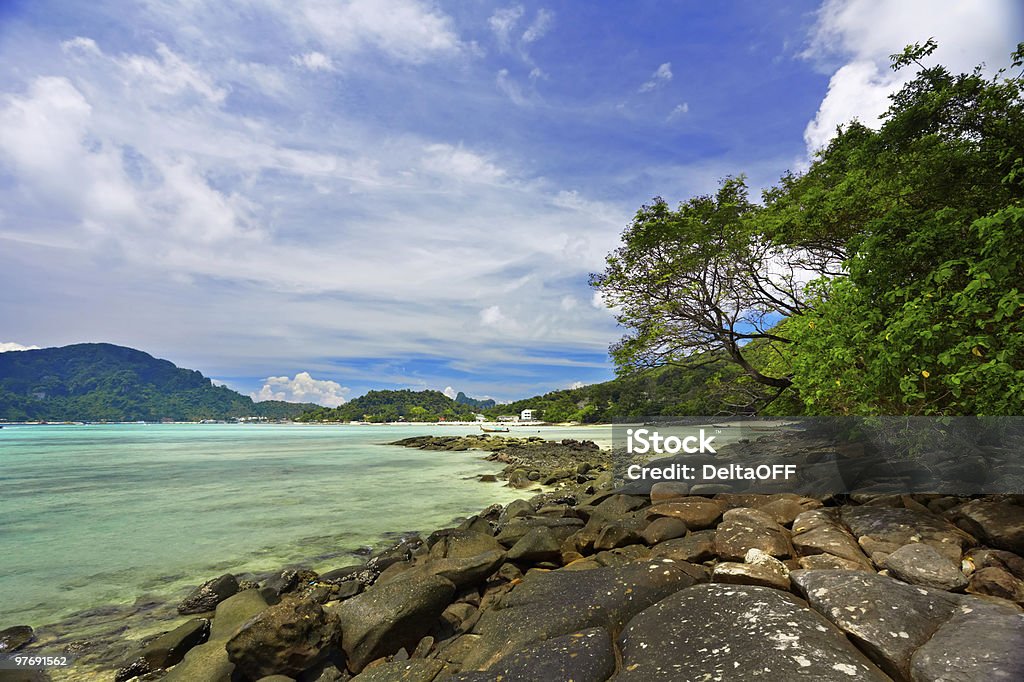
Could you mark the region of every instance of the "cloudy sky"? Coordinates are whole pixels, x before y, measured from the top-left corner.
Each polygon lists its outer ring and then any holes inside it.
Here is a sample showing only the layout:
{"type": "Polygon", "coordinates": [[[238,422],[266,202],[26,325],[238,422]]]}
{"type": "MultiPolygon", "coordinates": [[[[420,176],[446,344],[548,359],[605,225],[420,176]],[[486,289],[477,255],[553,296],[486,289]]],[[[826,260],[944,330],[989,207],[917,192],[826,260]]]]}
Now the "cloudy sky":
{"type": "Polygon", "coordinates": [[[888,70],[886,55],[933,35],[941,43],[936,59],[957,68],[1004,64],[1024,25],[1015,0],[848,0],[764,2],[433,2],[429,0],[181,0],[3,0],[0,4],[0,351],[100,340],[144,349],[256,396],[337,403],[372,388],[449,388],[506,400],[612,377],[605,349],[621,333],[586,284],[638,207],[657,194],[673,202],[713,189],[724,175],[746,172],[755,188],[768,186],[786,169],[799,169],[840,123],[854,116],[873,123],[899,79],[888,70]]]}

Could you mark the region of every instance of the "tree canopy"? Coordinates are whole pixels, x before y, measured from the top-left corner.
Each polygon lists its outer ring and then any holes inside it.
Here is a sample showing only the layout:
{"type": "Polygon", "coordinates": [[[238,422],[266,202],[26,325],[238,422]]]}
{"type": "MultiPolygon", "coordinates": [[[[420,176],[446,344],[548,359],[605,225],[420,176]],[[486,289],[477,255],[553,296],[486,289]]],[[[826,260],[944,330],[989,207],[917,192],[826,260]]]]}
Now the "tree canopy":
{"type": "Polygon", "coordinates": [[[803,173],[787,173],[755,203],[750,202],[742,175],[725,179],[716,195],[691,198],[673,209],[660,197],[641,209],[623,235],[623,246],[608,256],[606,270],[591,278],[630,332],[610,350],[622,374],[671,363],[691,367],[708,362],[731,362],[741,368],[763,409],[824,414],[1019,414],[1024,412],[1024,107],[1021,94],[1024,43],[1011,57],[1011,72],[951,74],[945,67],[923,65],[937,46],[930,40],[892,56],[893,68],[918,67],[915,77],[894,94],[877,130],[855,121],[843,126],[803,173]]]}

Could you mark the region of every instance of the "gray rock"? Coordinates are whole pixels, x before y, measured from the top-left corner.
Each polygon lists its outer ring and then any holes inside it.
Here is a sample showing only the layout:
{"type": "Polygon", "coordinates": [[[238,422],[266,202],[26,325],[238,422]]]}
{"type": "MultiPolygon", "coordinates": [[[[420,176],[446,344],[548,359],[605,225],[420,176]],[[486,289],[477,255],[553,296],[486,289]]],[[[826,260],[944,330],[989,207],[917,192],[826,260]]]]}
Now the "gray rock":
{"type": "Polygon", "coordinates": [[[415,659],[417,660],[394,661],[381,664],[363,672],[353,678],[351,682],[434,682],[446,667],[442,662],[437,660],[415,659]]]}
{"type": "Polygon", "coordinates": [[[145,645],[138,656],[147,661],[150,670],[170,667],[180,662],[188,651],[206,641],[209,637],[211,624],[209,619],[197,618],[188,621],[171,631],[157,637],[145,645]]]}
{"type": "Polygon", "coordinates": [[[959,564],[964,549],[975,544],[974,538],[938,516],[909,509],[871,506],[840,507],[840,517],[876,565],[882,565],[884,556],[907,544],[918,543],[928,544],[959,564]]]}
{"type": "Polygon", "coordinates": [[[411,570],[408,577],[413,579],[417,576],[423,574],[440,576],[450,581],[459,589],[482,582],[492,574],[506,560],[506,551],[501,550],[490,550],[478,555],[463,558],[459,557],[437,559],[429,561],[411,570]]]}
{"type": "Polygon", "coordinates": [[[694,530],[706,529],[712,527],[721,516],[723,511],[722,505],[717,502],[701,498],[687,498],[677,502],[665,502],[657,504],[647,509],[646,513],[649,518],[666,517],[676,518],[684,522],[689,529],[694,530]]]}
{"type": "Polygon", "coordinates": [[[280,603],[264,610],[248,621],[227,641],[225,646],[230,661],[235,664],[237,671],[251,679],[274,674],[283,674],[295,677],[306,669],[325,659],[338,635],[338,623],[336,617],[324,611],[318,603],[287,595],[280,603]]]}
{"type": "Polygon", "coordinates": [[[964,557],[964,571],[967,573],[989,567],[995,567],[1003,569],[1020,579],[1024,580],[1024,558],[1008,551],[983,548],[970,550],[964,557]]]}
{"type": "Polygon", "coordinates": [[[553,638],[507,656],[485,671],[499,679],[520,682],[605,682],[615,671],[616,657],[610,634],[603,628],[592,628],[580,632],[553,638]]]}
{"type": "Polygon", "coordinates": [[[715,566],[712,576],[712,582],[726,584],[762,586],[782,590],[788,590],[790,586],[788,574],[777,571],[768,566],[731,562],[723,562],[715,566]]]}
{"type": "Polygon", "coordinates": [[[421,576],[414,580],[399,579],[385,584],[375,584],[365,592],[328,609],[337,614],[342,630],[342,646],[348,657],[348,668],[354,672],[359,672],[369,662],[385,655],[392,654],[402,647],[412,651],[423,636],[428,632],[451,601],[456,588],[450,580],[437,576],[421,576]]]}
{"type": "Polygon", "coordinates": [[[899,679],[909,679],[909,662],[914,651],[926,642],[943,623],[950,618],[957,608],[956,598],[947,592],[909,585],[884,576],[855,571],[823,570],[819,571],[793,571],[792,580],[810,605],[848,634],[872,660],[890,675],[899,679]]]}
{"type": "Polygon", "coordinates": [[[536,528],[547,528],[560,537],[560,541],[575,532],[584,525],[584,521],[578,518],[556,517],[520,517],[511,520],[500,529],[495,539],[504,546],[510,548],[530,531],[536,528]]]}
{"type": "Polygon", "coordinates": [[[646,526],[641,534],[643,541],[649,545],[654,545],[667,540],[678,538],[685,536],[687,531],[687,526],[683,521],[677,518],[669,517],[657,517],[646,526]]]}
{"type": "Polygon", "coordinates": [[[509,561],[530,562],[558,561],[561,556],[560,542],[547,527],[536,527],[531,529],[512,546],[508,553],[507,557],[509,561]]]}
{"type": "Polygon", "coordinates": [[[236,578],[229,573],[216,578],[209,580],[191,592],[177,607],[178,612],[183,615],[202,613],[213,611],[219,603],[238,592],[239,588],[236,578]]]}
{"type": "Polygon", "coordinates": [[[793,556],[793,550],[789,537],[789,532],[765,513],[745,508],[737,508],[724,512],[722,521],[716,529],[715,546],[717,555],[726,560],[742,561],[750,549],[758,549],[774,557],[787,558],[793,556]]]}
{"type": "Polygon", "coordinates": [[[465,558],[474,557],[492,551],[502,551],[506,549],[493,536],[478,532],[453,530],[437,538],[430,546],[430,557],[434,559],[443,558],[465,558]]]}
{"type": "Polygon", "coordinates": [[[522,582],[502,598],[501,607],[485,610],[473,631],[477,636],[461,661],[462,670],[482,670],[510,654],[546,640],[596,627],[617,631],[630,618],[641,610],[678,590],[704,579],[704,569],[686,563],[660,559],[647,562],[633,562],[617,567],[607,567],[576,571],[561,570],[528,573],[522,582]]]}
{"type": "Polygon", "coordinates": [[[965,503],[948,511],[945,516],[971,534],[993,547],[1024,556],[1024,507],[1001,499],[983,498],[965,503]]]}
{"type": "Polygon", "coordinates": [[[33,641],[34,637],[34,630],[29,626],[22,625],[20,626],[15,626],[0,630],[0,653],[7,653],[16,651],[33,641]]]}
{"type": "Polygon", "coordinates": [[[615,682],[644,682],[660,680],[811,680],[822,682],[861,680],[883,682],[889,680],[836,629],[792,594],[764,587],[708,584],[682,590],[648,608],[632,619],[621,635],[622,668],[615,682]]]}
{"type": "Polygon", "coordinates": [[[715,536],[715,530],[704,530],[690,533],[684,537],[664,541],[652,547],[651,552],[651,558],[666,558],[681,562],[699,563],[710,560],[716,557],[714,540],[715,536]]]}
{"type": "Polygon", "coordinates": [[[960,608],[912,657],[910,667],[911,678],[916,682],[964,681],[989,682],[995,680],[1011,681],[1024,679],[1024,616],[989,604],[968,604],[966,598],[960,608]]]}
{"type": "MultiPolygon", "coordinates": [[[[871,562],[862,550],[856,539],[828,510],[817,509],[801,513],[792,523],[792,544],[800,557],[809,557],[824,554],[842,559],[850,564],[842,565],[838,562],[832,562],[835,568],[862,568],[866,570],[874,570],[871,562]]],[[[817,567],[823,567],[819,559],[817,567]]]]}
{"type": "Polygon", "coordinates": [[[240,626],[263,610],[268,606],[258,590],[245,590],[221,602],[216,609],[208,641],[189,650],[182,661],[171,669],[165,678],[166,682],[230,682],[235,666],[229,659],[225,646],[226,642],[240,626]]]}
{"type": "Polygon", "coordinates": [[[689,484],[682,481],[660,481],[652,485],[650,491],[650,499],[652,504],[656,504],[668,501],[679,501],[688,496],[689,490],[689,484]]]}
{"type": "Polygon", "coordinates": [[[906,582],[949,591],[959,590],[966,586],[967,581],[958,564],[929,545],[921,543],[905,545],[886,557],[882,564],[895,577],[906,582]]]}
{"type": "Polygon", "coordinates": [[[970,594],[994,596],[1024,605],[1024,582],[1002,568],[992,566],[978,570],[971,574],[967,590],[970,594]]]}
{"type": "Polygon", "coordinates": [[[610,523],[604,526],[594,543],[594,550],[601,551],[613,549],[643,542],[641,532],[646,524],[644,522],[630,519],[610,523]]]}

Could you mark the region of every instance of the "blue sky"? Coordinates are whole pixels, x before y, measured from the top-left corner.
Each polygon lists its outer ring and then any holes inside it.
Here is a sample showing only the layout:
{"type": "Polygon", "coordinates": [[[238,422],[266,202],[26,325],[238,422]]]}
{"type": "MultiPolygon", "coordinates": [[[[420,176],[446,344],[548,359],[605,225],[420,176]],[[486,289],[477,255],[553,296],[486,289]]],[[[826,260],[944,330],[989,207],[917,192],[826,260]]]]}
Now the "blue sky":
{"type": "Polygon", "coordinates": [[[336,403],[375,388],[437,388],[510,399],[612,377],[606,349],[622,332],[587,285],[637,208],[656,194],[675,202],[713,189],[726,174],[747,173],[753,188],[767,187],[786,170],[804,168],[809,153],[854,115],[872,123],[904,76],[887,71],[885,57],[907,43],[937,37],[940,60],[956,68],[1004,63],[1024,25],[1017,3],[999,0],[764,2],[431,2],[427,0],[149,0],[138,2],[7,2],[0,4],[0,350],[101,340],[137,347],[258,396],[336,403]]]}

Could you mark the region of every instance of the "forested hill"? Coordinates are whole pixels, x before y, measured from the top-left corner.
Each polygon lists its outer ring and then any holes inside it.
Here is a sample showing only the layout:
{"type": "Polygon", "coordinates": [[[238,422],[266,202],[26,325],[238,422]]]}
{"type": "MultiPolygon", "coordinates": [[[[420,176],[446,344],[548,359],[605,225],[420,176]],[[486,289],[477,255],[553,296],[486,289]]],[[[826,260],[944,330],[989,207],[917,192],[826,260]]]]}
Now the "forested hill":
{"type": "Polygon", "coordinates": [[[275,418],[289,418],[311,409],[316,405],[270,401],[255,403],[250,398],[225,387],[216,386],[198,371],[179,368],[169,361],[157,359],[142,351],[104,343],[88,343],[55,348],[0,353],[0,419],[12,420],[83,421],[137,421],[222,419],[252,416],[275,418]]]}
{"type": "Polygon", "coordinates": [[[299,418],[299,421],[363,421],[376,422],[404,421],[473,420],[475,408],[452,399],[440,391],[432,390],[415,391],[407,390],[374,390],[335,408],[318,407],[299,418]]]}

